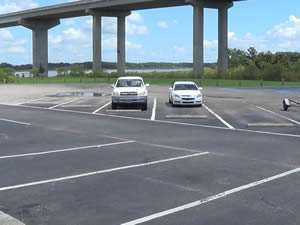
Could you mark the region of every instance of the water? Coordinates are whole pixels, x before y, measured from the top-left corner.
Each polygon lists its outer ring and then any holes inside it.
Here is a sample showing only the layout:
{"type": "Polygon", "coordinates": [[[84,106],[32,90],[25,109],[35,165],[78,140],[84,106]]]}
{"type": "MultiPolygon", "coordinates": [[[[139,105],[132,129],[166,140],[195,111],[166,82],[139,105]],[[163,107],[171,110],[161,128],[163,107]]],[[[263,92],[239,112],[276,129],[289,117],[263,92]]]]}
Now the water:
{"type": "MultiPolygon", "coordinates": [[[[191,68],[184,68],[180,69],[129,69],[125,71],[128,72],[132,72],[143,73],[160,72],[169,72],[186,71],[190,71],[193,69],[191,68]]],[[[24,74],[24,77],[31,77],[30,72],[26,71],[19,71],[14,74],[19,75],[17,76],[22,77],[24,74]]],[[[48,76],[50,77],[54,77],[57,76],[57,72],[52,70],[48,72],[48,76]]],[[[115,69],[110,69],[108,70],[104,70],[104,71],[109,73],[116,72],[118,71],[115,69]]],[[[91,70],[87,70],[89,71],[85,71],[88,73],[92,72],[91,70]]]]}

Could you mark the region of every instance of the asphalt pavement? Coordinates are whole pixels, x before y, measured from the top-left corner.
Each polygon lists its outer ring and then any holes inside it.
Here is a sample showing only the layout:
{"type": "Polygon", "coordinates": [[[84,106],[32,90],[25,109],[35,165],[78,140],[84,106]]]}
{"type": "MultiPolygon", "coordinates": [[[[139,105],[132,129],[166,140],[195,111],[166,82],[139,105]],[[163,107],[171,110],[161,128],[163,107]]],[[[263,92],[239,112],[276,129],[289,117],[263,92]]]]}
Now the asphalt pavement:
{"type": "Polygon", "coordinates": [[[161,224],[166,225],[235,224],[261,224],[288,225],[300,223],[300,217],[297,213],[300,209],[300,148],[300,108],[293,107],[287,112],[282,111],[281,99],[285,97],[297,98],[297,89],[271,88],[204,88],[204,107],[172,107],[168,102],[168,88],[164,86],[151,86],[147,111],[141,111],[137,107],[121,108],[115,111],[111,110],[109,94],[111,90],[108,86],[67,86],[68,92],[77,92],[72,96],[59,95],[64,91],[64,87],[54,87],[53,91],[47,89],[42,92],[32,91],[30,95],[12,97],[8,102],[3,95],[0,99],[0,168],[2,172],[0,183],[0,211],[28,225],[108,225],[161,224]],[[88,96],[80,93],[104,93],[105,95],[88,96]]]}

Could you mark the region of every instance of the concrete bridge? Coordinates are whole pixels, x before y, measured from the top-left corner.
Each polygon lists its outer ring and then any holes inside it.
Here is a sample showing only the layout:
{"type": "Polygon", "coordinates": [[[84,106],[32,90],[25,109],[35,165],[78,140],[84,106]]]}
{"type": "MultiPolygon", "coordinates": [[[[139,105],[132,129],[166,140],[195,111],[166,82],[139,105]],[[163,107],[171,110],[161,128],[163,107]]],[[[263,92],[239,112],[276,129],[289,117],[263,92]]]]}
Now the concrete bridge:
{"type": "Polygon", "coordinates": [[[101,70],[101,60],[102,56],[101,51],[101,17],[117,17],[117,67],[119,73],[125,73],[125,18],[134,10],[191,5],[193,8],[193,68],[194,72],[203,73],[204,24],[204,8],[209,8],[218,9],[218,68],[221,73],[227,72],[228,66],[228,60],[227,56],[228,50],[228,9],[232,7],[234,1],[241,1],[239,0],[83,0],[79,1],[33,9],[0,15],[0,28],[15,26],[20,25],[32,30],[33,38],[33,68],[39,68],[41,64],[48,74],[48,30],[60,24],[60,19],[65,18],[88,16],[93,16],[93,70],[101,70]]]}

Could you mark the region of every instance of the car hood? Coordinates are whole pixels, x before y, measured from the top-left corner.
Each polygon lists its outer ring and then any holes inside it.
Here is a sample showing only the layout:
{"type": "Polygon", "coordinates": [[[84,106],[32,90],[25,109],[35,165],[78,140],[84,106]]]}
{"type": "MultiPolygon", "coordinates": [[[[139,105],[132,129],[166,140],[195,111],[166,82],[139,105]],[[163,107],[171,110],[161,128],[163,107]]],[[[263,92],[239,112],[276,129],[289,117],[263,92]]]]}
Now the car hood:
{"type": "Polygon", "coordinates": [[[184,95],[189,95],[194,96],[202,93],[198,90],[177,90],[172,92],[174,93],[172,94],[176,94],[181,96],[184,95]]]}
{"type": "Polygon", "coordinates": [[[115,90],[113,91],[122,92],[142,92],[146,90],[145,87],[117,87],[113,89],[115,90]]]}

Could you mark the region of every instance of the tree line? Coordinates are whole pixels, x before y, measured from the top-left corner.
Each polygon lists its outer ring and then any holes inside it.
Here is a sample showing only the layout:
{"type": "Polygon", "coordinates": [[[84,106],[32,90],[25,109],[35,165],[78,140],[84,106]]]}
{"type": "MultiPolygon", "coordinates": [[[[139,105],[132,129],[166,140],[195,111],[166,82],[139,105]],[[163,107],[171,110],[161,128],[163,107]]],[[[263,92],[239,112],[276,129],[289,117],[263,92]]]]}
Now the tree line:
{"type": "MultiPolygon", "coordinates": [[[[161,69],[182,68],[190,68],[194,65],[192,63],[188,63],[184,62],[180,63],[162,62],[154,62],[136,63],[132,63],[128,62],[127,64],[126,62],[126,68],[129,69],[161,69]]],[[[93,62],[72,63],[65,63],[62,62],[58,63],[49,63],[48,68],[49,66],[49,70],[55,70],[58,68],[69,68],[73,65],[81,65],[87,70],[91,70],[93,66],[93,62]]],[[[0,68],[11,68],[17,71],[27,70],[31,70],[32,68],[32,64],[16,65],[14,65],[6,63],[0,63],[0,68]]],[[[117,69],[117,63],[115,62],[102,62],[102,68],[105,69],[117,69]]],[[[205,66],[210,67],[211,67],[215,64],[212,63],[206,63],[205,66]]]]}
{"type": "Polygon", "coordinates": [[[279,52],[273,53],[269,51],[265,52],[259,52],[253,47],[251,47],[246,51],[238,49],[229,49],[228,58],[229,56],[229,70],[225,77],[229,79],[252,80],[272,80],[277,81],[281,80],[292,81],[300,81],[300,53],[296,52],[279,52]]]}

